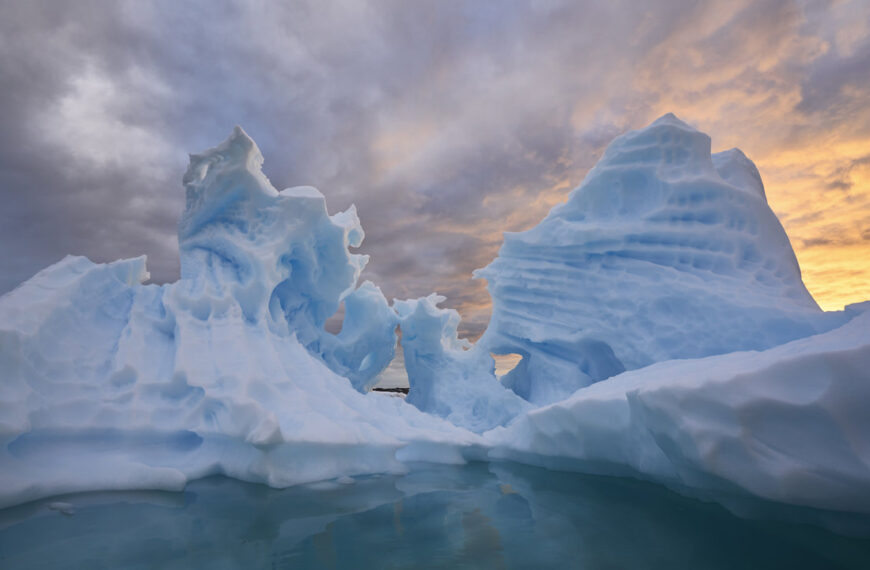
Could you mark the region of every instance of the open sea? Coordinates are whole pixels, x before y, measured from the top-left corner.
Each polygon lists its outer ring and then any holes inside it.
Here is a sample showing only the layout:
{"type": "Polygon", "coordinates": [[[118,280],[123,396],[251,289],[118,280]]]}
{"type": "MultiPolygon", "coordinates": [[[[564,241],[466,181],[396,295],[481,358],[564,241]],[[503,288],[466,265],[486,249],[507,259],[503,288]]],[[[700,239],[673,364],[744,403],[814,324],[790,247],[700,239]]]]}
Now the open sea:
{"type": "Polygon", "coordinates": [[[0,566],[3,570],[80,568],[95,569],[276,569],[510,568],[647,569],[870,569],[870,521],[865,517],[836,515],[743,502],[729,510],[719,504],[687,498],[656,485],[628,479],[555,472],[507,463],[480,463],[460,467],[416,465],[408,475],[365,477],[320,483],[279,490],[220,477],[193,482],[182,492],[121,492],[69,495],[0,510],[0,566]]]}

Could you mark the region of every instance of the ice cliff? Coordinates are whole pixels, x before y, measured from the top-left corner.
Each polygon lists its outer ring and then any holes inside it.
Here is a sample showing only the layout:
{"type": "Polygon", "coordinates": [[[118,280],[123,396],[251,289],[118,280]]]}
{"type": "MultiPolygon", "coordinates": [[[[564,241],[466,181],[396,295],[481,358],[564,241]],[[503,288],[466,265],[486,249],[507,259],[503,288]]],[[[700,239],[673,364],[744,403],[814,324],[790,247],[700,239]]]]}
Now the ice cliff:
{"type": "Polygon", "coordinates": [[[364,237],[355,209],[329,216],[322,193],[308,186],[277,191],[261,172],[262,156],[253,141],[238,127],[226,142],[192,158],[184,180],[187,203],[178,228],[182,270],[179,282],[148,286],[144,257],[100,265],[71,255],[0,298],[0,506],[70,491],[150,488],[179,489],[190,479],[217,473],[278,486],[348,475],[403,471],[413,461],[517,460],[551,467],[648,478],[688,492],[716,498],[740,494],[824,509],[870,512],[870,427],[864,410],[870,402],[870,312],[866,303],[828,314],[819,309],[801,282],[799,267],[785,233],[767,203],[758,170],[739,150],[710,154],[710,138],[668,114],[646,128],[618,137],[579,187],[531,231],[506,235],[499,257],[477,275],[487,279],[495,310],[484,336],[474,345],[457,338],[458,313],[438,307],[440,295],[388,303],[374,283],[357,284],[367,258],[350,252],[364,237]],[[404,357],[411,388],[407,401],[366,392],[395,354],[397,325],[401,328],[404,357]],[[499,379],[489,353],[522,355],[520,365],[499,379]],[[339,335],[324,331],[324,323],[344,302],[345,318],[339,335]]]}

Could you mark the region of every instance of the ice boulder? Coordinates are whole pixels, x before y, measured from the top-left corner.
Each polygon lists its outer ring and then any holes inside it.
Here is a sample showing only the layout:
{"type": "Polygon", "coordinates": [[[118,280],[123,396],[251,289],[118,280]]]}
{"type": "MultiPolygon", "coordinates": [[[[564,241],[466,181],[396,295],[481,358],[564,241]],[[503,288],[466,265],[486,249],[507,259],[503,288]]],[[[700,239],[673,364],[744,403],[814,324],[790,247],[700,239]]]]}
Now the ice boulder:
{"type": "Polygon", "coordinates": [[[260,171],[262,158],[253,142],[238,128],[224,144],[194,157],[184,179],[188,202],[178,230],[183,277],[167,285],[142,284],[148,278],[144,257],[98,265],[83,257],[67,257],[0,298],[0,507],[64,492],[117,489],[180,489],[188,480],[216,473],[277,486],[357,474],[402,471],[407,460],[461,462],[478,447],[478,436],[394,398],[363,393],[394,354],[396,316],[376,286],[356,283],[366,258],[349,252],[363,237],[354,209],[329,217],[322,194],[311,188],[294,188],[278,193],[260,171]],[[323,324],[344,300],[347,315],[338,336],[324,331],[323,324]]]}
{"type": "Polygon", "coordinates": [[[767,203],[759,173],[751,161],[737,149],[712,155],[710,138],[669,113],[647,127],[616,138],[566,203],[555,207],[539,225],[522,233],[507,233],[497,259],[474,274],[487,280],[493,303],[492,320],[478,344],[481,351],[520,354],[524,360],[502,381],[525,399],[537,404],[555,402],[582,387],[619,373],[670,359],[694,358],[742,350],[761,350],[831,329],[847,320],[843,313],[822,313],[802,283],[799,266],[784,230],[767,203]]]}

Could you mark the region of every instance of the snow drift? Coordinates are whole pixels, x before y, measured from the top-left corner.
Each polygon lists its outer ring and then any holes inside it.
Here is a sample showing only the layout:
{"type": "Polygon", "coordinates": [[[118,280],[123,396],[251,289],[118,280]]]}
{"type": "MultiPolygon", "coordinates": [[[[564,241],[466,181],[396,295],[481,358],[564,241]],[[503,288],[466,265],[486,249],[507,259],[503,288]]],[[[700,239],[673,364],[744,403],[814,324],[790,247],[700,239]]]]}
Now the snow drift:
{"type": "Polygon", "coordinates": [[[0,300],[0,506],[70,491],[149,488],[178,489],[190,479],[216,473],[277,486],[355,474],[403,471],[409,461],[461,462],[470,459],[510,459],[553,467],[642,477],[715,498],[735,493],[825,509],[870,512],[870,425],[863,411],[870,402],[870,312],[865,304],[834,313],[822,313],[807,292],[787,237],[767,204],[757,169],[739,150],[711,155],[709,138],[669,114],[648,127],[617,138],[571,198],[530,231],[507,235],[498,258],[478,275],[487,278],[495,309],[487,332],[474,347],[457,338],[458,313],[439,307],[439,295],[388,304],[374,283],[357,284],[367,258],[349,252],[364,239],[355,209],[329,216],[323,195],[309,186],[276,191],[261,172],[262,157],[253,141],[238,127],[226,142],[192,158],[184,181],[188,201],[178,229],[183,274],[177,283],[148,286],[144,257],[100,265],[72,256],[44,270],[0,300]],[[366,392],[396,352],[395,326],[402,327],[404,358],[411,386],[407,401],[366,392]],[[499,380],[490,352],[521,354],[521,364],[499,380]],[[343,301],[347,312],[340,334],[332,335],[322,327],[343,301]]]}

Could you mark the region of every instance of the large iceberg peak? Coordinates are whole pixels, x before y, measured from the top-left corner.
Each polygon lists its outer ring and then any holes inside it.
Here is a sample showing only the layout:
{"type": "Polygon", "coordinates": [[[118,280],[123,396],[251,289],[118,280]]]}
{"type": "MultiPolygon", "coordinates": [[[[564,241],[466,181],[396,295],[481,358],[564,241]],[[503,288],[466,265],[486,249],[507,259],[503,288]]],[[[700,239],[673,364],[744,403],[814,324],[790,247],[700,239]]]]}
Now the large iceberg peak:
{"type": "MultiPolygon", "coordinates": [[[[747,349],[764,349],[836,326],[842,318],[822,313],[802,282],[799,265],[783,228],[765,200],[761,178],[755,165],[738,149],[712,155],[710,137],[668,113],[645,128],[618,136],[564,205],[555,207],[543,222],[527,232],[508,235],[497,259],[476,274],[487,279],[494,306],[493,318],[482,340],[483,345],[556,363],[566,359],[575,363],[575,388],[601,379],[600,370],[633,369],[671,358],[691,358],[747,349]]],[[[524,397],[541,402],[559,397],[532,378],[511,378],[524,397]]]]}
{"type": "Polygon", "coordinates": [[[674,114],[669,113],[661,117],[646,128],[629,132],[619,137],[610,144],[596,167],[597,170],[616,168],[655,169],[656,177],[665,179],[708,174],[713,170],[710,160],[711,148],[711,141],[710,137],[677,118],[674,114]]]}
{"type": "Polygon", "coordinates": [[[357,288],[358,279],[369,257],[348,251],[360,245],[364,236],[355,206],[330,217],[323,194],[313,187],[301,186],[278,192],[262,172],[263,158],[255,142],[238,126],[222,144],[192,157],[184,181],[187,197],[186,207],[179,225],[179,244],[183,279],[173,293],[181,309],[188,307],[204,318],[235,312],[251,323],[268,322],[272,331],[282,335],[293,335],[337,373],[348,377],[359,390],[367,390],[380,370],[392,359],[395,348],[395,316],[378,288],[373,285],[357,288]],[[346,301],[346,333],[336,336],[324,330],[325,321],[338,310],[341,302],[346,301]]]}
{"type": "Polygon", "coordinates": [[[766,201],[757,167],[738,149],[712,154],[710,137],[669,113],[644,128],[618,136],[565,204],[555,207],[541,223],[528,231],[508,234],[496,260],[474,275],[487,279],[494,306],[490,325],[471,352],[520,355],[520,365],[498,380],[533,405],[558,401],[580,388],[622,372],[665,360],[701,357],[741,350],[761,350],[833,328],[847,319],[842,313],[824,314],[802,283],[799,267],[786,233],[766,201]]]}
{"type": "Polygon", "coordinates": [[[188,190],[208,185],[202,183],[209,175],[213,178],[233,169],[242,169],[255,173],[259,172],[264,161],[262,154],[255,142],[238,124],[229,137],[222,143],[201,153],[194,153],[189,155],[190,159],[189,166],[183,177],[182,182],[188,190]]]}

